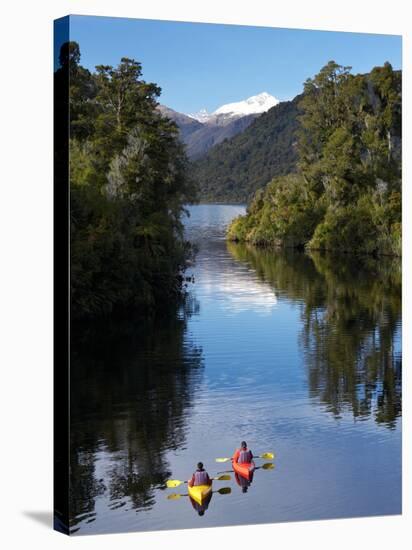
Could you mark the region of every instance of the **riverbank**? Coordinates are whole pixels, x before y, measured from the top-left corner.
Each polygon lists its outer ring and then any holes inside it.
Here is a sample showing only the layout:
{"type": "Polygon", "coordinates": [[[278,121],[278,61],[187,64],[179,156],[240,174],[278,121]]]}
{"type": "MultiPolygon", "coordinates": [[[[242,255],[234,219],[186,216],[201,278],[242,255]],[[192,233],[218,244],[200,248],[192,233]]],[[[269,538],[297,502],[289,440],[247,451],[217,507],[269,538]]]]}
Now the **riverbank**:
{"type": "Polygon", "coordinates": [[[301,175],[295,174],[273,180],[265,189],[258,192],[249,206],[245,215],[236,217],[228,227],[226,235],[229,241],[248,243],[261,247],[292,248],[358,255],[388,256],[401,257],[402,253],[401,222],[401,193],[395,189],[384,193],[368,192],[361,195],[351,203],[336,205],[323,199],[317,200],[311,197],[301,175]]]}
{"type": "Polygon", "coordinates": [[[274,178],[265,188],[257,191],[245,216],[235,219],[228,229],[228,239],[260,245],[293,247],[364,254],[401,256],[402,136],[401,132],[402,76],[400,71],[394,71],[389,63],[376,67],[366,75],[352,75],[350,69],[329,61],[314,78],[306,80],[299,108],[301,113],[297,142],[298,160],[296,173],[274,178]]]}

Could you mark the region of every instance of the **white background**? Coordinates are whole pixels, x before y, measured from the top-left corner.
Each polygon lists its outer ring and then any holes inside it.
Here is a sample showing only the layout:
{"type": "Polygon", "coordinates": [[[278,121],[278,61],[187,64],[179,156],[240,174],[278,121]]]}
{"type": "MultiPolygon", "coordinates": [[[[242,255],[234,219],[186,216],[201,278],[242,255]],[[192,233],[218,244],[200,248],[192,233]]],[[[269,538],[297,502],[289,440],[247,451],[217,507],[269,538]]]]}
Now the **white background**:
{"type": "Polygon", "coordinates": [[[367,547],[376,550],[390,547],[405,548],[410,544],[411,496],[410,376],[407,371],[410,362],[411,292],[407,280],[410,274],[410,225],[406,212],[410,212],[411,202],[407,186],[411,163],[404,164],[404,396],[404,515],[396,517],[310,522],[196,530],[69,538],[54,532],[46,524],[51,522],[52,498],[52,99],[52,19],[72,13],[119,16],[349,31],[404,34],[404,120],[404,161],[411,153],[410,139],[411,61],[411,24],[406,1],[354,0],[339,1],[303,0],[279,3],[261,0],[156,1],[96,0],[44,0],[37,2],[15,0],[3,3],[0,24],[1,55],[0,106],[1,149],[0,212],[0,463],[0,543],[3,548],[87,548],[160,548],[166,545],[178,545],[182,550],[194,545],[198,548],[246,546],[255,550],[261,547],[335,549],[367,547]]]}

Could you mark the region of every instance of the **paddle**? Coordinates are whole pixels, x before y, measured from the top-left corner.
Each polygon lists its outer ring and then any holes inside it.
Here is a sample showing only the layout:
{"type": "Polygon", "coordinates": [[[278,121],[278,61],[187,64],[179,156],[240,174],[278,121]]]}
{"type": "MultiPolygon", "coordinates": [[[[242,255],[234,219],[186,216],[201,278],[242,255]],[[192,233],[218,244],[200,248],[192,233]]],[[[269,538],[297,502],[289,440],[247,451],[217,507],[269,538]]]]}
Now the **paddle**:
{"type": "MultiPolygon", "coordinates": [[[[174,488],[180,486],[181,484],[188,483],[188,481],[174,480],[168,480],[165,485],[169,488],[174,488]]],[[[230,475],[222,475],[222,476],[210,478],[213,480],[229,480],[231,479],[230,475]]]]}
{"type": "MultiPolygon", "coordinates": [[[[261,458],[270,460],[274,458],[275,454],[270,452],[267,452],[260,455],[255,456],[254,454],[253,458],[261,458]]],[[[228,457],[230,458],[216,458],[215,460],[220,463],[227,462],[232,460],[232,457],[228,457]]]]}
{"type": "MultiPolygon", "coordinates": [[[[167,496],[168,501],[169,500],[176,500],[181,498],[182,497],[190,496],[187,494],[181,494],[173,493],[167,496]]],[[[215,491],[212,491],[212,493],[218,493],[222,495],[231,493],[231,488],[229,487],[225,487],[215,491]]]]}
{"type": "MultiPolygon", "coordinates": [[[[262,469],[267,470],[276,468],[274,467],[276,466],[272,463],[266,463],[261,466],[255,467],[254,471],[259,470],[257,469],[262,469]]],[[[222,474],[232,472],[232,470],[228,470],[230,471],[226,471],[218,472],[218,474],[222,474]]]]}

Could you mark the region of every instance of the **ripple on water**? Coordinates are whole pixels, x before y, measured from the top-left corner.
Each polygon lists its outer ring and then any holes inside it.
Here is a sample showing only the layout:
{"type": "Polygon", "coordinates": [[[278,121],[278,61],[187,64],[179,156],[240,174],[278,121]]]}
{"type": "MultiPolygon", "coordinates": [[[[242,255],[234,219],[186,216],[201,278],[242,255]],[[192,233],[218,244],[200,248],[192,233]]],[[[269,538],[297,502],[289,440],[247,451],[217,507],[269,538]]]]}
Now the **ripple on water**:
{"type": "MultiPolygon", "coordinates": [[[[74,529],[80,533],[129,531],[392,514],[401,512],[401,323],[399,289],[380,278],[378,269],[370,280],[366,272],[360,276],[348,265],[339,270],[337,263],[299,253],[265,251],[226,246],[224,228],[232,218],[244,212],[243,206],[200,205],[192,207],[185,233],[200,246],[197,260],[187,273],[196,280],[191,287],[191,315],[181,315],[179,326],[150,335],[147,346],[127,356],[120,348],[111,360],[98,359],[104,376],[94,378],[82,402],[77,405],[73,426],[78,457],[77,472],[81,481],[73,490],[74,529]],[[231,482],[215,482],[216,489],[226,484],[233,490],[227,495],[214,494],[204,515],[200,517],[186,496],[174,501],[165,498],[172,492],[163,488],[168,478],[186,480],[201,459],[211,474],[230,469],[230,463],[216,464],[215,457],[228,457],[244,438],[255,453],[275,451],[274,470],[256,470],[252,484],[244,491],[232,474],[231,482]]],[[[186,495],[184,485],[172,491],[186,495]]]]}

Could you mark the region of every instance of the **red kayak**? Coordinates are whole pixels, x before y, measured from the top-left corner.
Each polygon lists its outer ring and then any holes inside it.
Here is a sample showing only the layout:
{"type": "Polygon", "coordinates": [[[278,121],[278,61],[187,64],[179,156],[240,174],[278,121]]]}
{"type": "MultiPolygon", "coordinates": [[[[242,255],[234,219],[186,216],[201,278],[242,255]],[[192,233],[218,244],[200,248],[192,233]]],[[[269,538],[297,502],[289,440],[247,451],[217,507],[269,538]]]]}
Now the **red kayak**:
{"type": "Polygon", "coordinates": [[[232,461],[232,466],[234,471],[243,477],[248,480],[250,480],[253,475],[254,470],[256,466],[252,463],[239,463],[232,461]]]}

